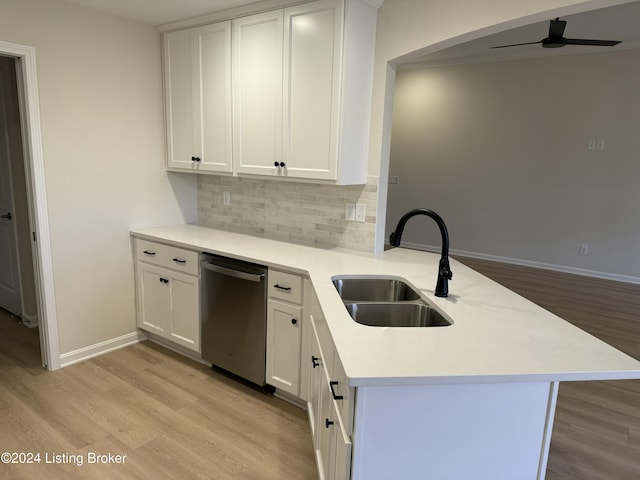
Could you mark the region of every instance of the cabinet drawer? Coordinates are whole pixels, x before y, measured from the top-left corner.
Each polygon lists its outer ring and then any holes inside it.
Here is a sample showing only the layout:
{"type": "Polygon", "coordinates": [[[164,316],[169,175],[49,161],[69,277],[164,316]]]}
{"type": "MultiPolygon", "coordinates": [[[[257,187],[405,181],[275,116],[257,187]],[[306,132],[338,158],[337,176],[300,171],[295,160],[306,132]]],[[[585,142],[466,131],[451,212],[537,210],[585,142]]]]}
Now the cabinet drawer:
{"type": "Polygon", "coordinates": [[[198,275],[199,267],[198,262],[199,256],[197,252],[150,241],[141,239],[136,239],[136,260],[160,266],[193,275],[198,275]]]}
{"type": "Polygon", "coordinates": [[[268,293],[269,297],[280,299],[295,304],[301,304],[302,300],[302,277],[298,275],[273,270],[269,270],[268,276],[269,282],[268,293]]]}

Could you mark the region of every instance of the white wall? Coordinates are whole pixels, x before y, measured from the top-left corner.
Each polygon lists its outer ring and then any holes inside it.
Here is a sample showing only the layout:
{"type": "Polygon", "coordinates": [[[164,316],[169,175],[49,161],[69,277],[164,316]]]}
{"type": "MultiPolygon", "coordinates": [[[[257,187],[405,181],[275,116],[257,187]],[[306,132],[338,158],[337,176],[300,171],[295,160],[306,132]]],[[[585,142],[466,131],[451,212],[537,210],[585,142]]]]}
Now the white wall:
{"type": "Polygon", "coordinates": [[[163,161],[164,155],[160,36],[155,28],[75,6],[59,0],[0,0],[0,41],[35,47],[37,66],[46,181],[60,349],[62,354],[135,332],[134,288],[131,251],[128,234],[129,228],[197,220],[195,178],[165,174],[163,161]]]}
{"type": "MultiPolygon", "coordinates": [[[[369,174],[386,179],[388,175],[388,164],[391,130],[391,119],[395,74],[395,64],[457,44],[504,30],[551,18],[630,2],[629,0],[592,0],[588,1],[566,0],[538,0],[534,2],[529,0],[459,0],[451,1],[427,0],[385,0],[379,11],[377,28],[369,162],[369,174]]],[[[376,251],[383,250],[385,220],[380,214],[376,227],[376,251]]],[[[384,212],[386,207],[386,181],[382,181],[379,186],[378,213],[384,212]]]]}
{"type": "MultiPolygon", "coordinates": [[[[396,80],[391,149],[390,175],[399,176],[400,184],[388,186],[387,235],[403,213],[418,206],[435,209],[446,219],[450,232],[452,249],[475,255],[499,257],[588,273],[640,277],[640,260],[634,253],[640,243],[637,210],[640,201],[638,152],[640,140],[634,129],[640,122],[640,96],[633,94],[640,81],[640,49],[583,55],[570,55],[472,65],[399,71],[396,80]],[[604,150],[588,150],[589,140],[604,141],[604,150]],[[580,244],[588,245],[588,256],[579,255],[580,244]]],[[[402,240],[419,245],[439,245],[435,225],[419,221],[409,225],[402,240]]]]}

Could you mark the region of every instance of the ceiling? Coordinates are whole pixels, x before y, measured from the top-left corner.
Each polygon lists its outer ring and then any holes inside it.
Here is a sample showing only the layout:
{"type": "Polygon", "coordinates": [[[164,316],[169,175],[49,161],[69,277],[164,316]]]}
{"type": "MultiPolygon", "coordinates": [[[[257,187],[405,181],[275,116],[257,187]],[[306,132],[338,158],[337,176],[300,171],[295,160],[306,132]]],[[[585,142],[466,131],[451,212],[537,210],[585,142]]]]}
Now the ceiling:
{"type": "Polygon", "coordinates": [[[634,48],[640,48],[640,1],[562,17],[567,23],[564,35],[567,38],[611,40],[619,40],[623,42],[614,47],[593,47],[570,45],[560,48],[543,48],[540,44],[497,49],[490,49],[495,46],[538,41],[548,36],[550,18],[544,21],[501,32],[448,48],[411,60],[411,65],[418,64],[425,67],[467,63],[476,63],[533,57],[582,53],[603,52],[634,48]]]}
{"type": "Polygon", "coordinates": [[[108,13],[156,26],[212,13],[257,2],[257,0],[65,0],[71,3],[91,8],[108,13]]]}
{"type": "MultiPolygon", "coordinates": [[[[481,38],[432,53],[424,57],[410,59],[412,64],[417,63],[423,66],[434,66],[461,63],[474,63],[510,59],[602,51],[610,51],[633,48],[640,48],[640,30],[638,20],[640,16],[640,1],[563,17],[568,22],[564,36],[570,38],[589,38],[609,40],[621,40],[622,43],[614,47],[601,47],[567,46],[555,49],[547,49],[537,45],[529,45],[500,49],[491,49],[492,46],[524,42],[537,41],[547,36],[550,19],[481,38]]],[[[191,18],[253,3],[257,0],[65,0],[72,3],[156,26],[191,18]]]]}

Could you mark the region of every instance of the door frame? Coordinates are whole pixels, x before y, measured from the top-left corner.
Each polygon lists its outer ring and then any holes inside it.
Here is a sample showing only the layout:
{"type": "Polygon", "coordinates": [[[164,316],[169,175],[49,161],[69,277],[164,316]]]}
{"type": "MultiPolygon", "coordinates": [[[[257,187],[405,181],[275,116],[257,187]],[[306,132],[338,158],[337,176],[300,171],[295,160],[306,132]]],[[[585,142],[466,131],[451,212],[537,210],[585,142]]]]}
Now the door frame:
{"type": "Polygon", "coordinates": [[[36,282],[41,354],[43,365],[49,370],[60,369],[60,358],[55,299],[52,254],[51,249],[45,175],[38,92],[35,48],[27,46],[0,41],[0,55],[16,58],[16,67],[24,154],[29,208],[29,220],[34,239],[32,247],[36,282]]]}

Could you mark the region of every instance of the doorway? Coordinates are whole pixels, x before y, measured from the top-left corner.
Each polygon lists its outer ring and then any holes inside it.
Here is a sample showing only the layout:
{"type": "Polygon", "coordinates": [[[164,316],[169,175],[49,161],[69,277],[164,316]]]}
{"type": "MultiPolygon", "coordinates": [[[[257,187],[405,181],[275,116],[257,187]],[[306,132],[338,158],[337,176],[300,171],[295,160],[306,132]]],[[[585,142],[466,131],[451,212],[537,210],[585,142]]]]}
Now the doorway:
{"type": "MultiPolygon", "coordinates": [[[[23,131],[20,114],[20,101],[15,58],[0,56],[0,308],[10,315],[1,315],[2,324],[0,330],[3,331],[18,320],[22,328],[38,328],[37,294],[34,269],[29,201],[29,189],[26,177],[24,152],[23,131]]],[[[33,344],[26,346],[22,348],[34,348],[33,344]]],[[[41,349],[35,348],[39,356],[41,349]]]]}
{"type": "Polygon", "coordinates": [[[0,93],[3,97],[1,113],[3,117],[0,133],[5,140],[0,145],[8,159],[9,167],[4,167],[8,194],[2,195],[10,200],[3,202],[1,214],[8,227],[4,232],[7,253],[15,252],[15,263],[9,268],[8,254],[3,268],[13,271],[1,280],[12,285],[7,291],[15,296],[8,310],[17,309],[15,298],[19,298],[20,319],[24,325],[39,326],[31,331],[40,347],[41,365],[50,370],[60,369],[60,362],[53,280],[53,272],[46,193],[35,53],[35,48],[0,41],[0,60],[4,73],[0,73],[4,86],[0,85],[0,93]],[[10,290],[19,288],[19,294],[10,290]],[[6,114],[11,108],[15,112],[6,114]],[[12,93],[5,93],[7,87],[12,93]]]}

